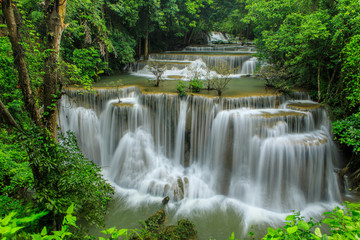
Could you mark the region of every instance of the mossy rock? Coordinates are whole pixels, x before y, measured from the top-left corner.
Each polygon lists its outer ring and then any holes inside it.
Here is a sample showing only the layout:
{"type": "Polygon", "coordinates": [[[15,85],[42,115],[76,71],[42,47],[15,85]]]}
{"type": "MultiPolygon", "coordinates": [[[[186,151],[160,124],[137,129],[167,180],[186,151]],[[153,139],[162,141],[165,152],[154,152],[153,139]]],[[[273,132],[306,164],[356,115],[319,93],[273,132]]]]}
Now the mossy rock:
{"type": "Polygon", "coordinates": [[[177,225],[171,225],[165,228],[163,232],[160,234],[159,239],[164,240],[188,240],[188,239],[192,240],[196,240],[197,238],[197,232],[195,229],[195,225],[190,221],[186,219],[182,219],[180,220],[179,220],[177,225]]]}
{"type": "Polygon", "coordinates": [[[195,226],[191,221],[184,219],[178,221],[177,225],[172,225],[165,227],[166,217],[165,211],[162,209],[157,211],[154,215],[150,216],[144,223],[144,227],[138,231],[129,238],[131,240],[140,240],[138,239],[147,240],[196,240],[197,238],[197,231],[195,230],[195,226]]]}
{"type": "Polygon", "coordinates": [[[159,229],[160,231],[162,225],[165,223],[166,217],[165,211],[162,209],[160,209],[153,215],[148,218],[145,222],[146,227],[150,232],[155,233],[159,232],[159,229]]]}

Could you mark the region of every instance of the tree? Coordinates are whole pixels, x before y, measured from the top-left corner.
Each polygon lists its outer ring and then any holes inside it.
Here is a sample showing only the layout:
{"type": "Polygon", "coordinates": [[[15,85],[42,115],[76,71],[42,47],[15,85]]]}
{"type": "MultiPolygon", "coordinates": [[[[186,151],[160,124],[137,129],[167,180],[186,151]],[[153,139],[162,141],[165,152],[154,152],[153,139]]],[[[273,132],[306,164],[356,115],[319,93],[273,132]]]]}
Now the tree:
{"type": "Polygon", "coordinates": [[[15,14],[16,8],[14,2],[11,0],[3,0],[1,4],[3,12],[9,32],[8,36],[12,46],[13,56],[14,56],[13,60],[18,72],[19,85],[22,91],[25,107],[34,123],[38,126],[42,126],[40,118],[39,109],[36,103],[36,101],[31,88],[30,83],[29,75],[25,58],[25,53],[23,48],[21,44],[22,40],[20,35],[20,31],[18,28],[18,24],[21,20],[15,18],[15,14]]]}
{"type": "Polygon", "coordinates": [[[45,111],[44,116],[44,125],[51,133],[54,138],[56,133],[56,128],[57,110],[56,112],[57,102],[61,97],[62,84],[58,67],[60,46],[62,34],[67,25],[64,22],[65,17],[67,0],[45,0],[45,14],[46,36],[45,48],[47,52],[47,55],[44,62],[45,66],[44,71],[45,71],[44,78],[44,107],[45,111]]]}
{"type": "Polygon", "coordinates": [[[147,64],[150,71],[155,77],[156,83],[155,82],[154,87],[159,87],[160,81],[162,80],[162,76],[166,70],[166,65],[164,63],[152,61],[148,61],[147,64]]]}
{"type": "Polygon", "coordinates": [[[215,75],[214,72],[209,72],[207,77],[207,81],[208,89],[212,89],[217,91],[218,96],[221,97],[223,92],[226,88],[228,84],[231,80],[230,74],[232,74],[234,70],[232,70],[228,62],[221,62],[215,66],[210,69],[213,71],[215,71],[215,75]]]}
{"type": "MultiPolygon", "coordinates": [[[[44,19],[39,23],[46,27],[37,29],[44,37],[45,58],[43,60],[43,68],[42,91],[36,89],[36,95],[33,90],[36,86],[34,79],[30,78],[29,70],[34,66],[28,61],[27,55],[33,55],[32,49],[28,48],[29,44],[40,44],[40,38],[30,39],[22,38],[21,34],[28,34],[35,30],[22,27],[22,14],[29,14],[29,12],[19,10],[11,0],[1,1],[2,7],[9,33],[9,39],[12,45],[14,65],[17,67],[19,82],[18,86],[10,85],[14,88],[19,87],[22,91],[26,111],[33,123],[30,123],[25,115],[14,117],[0,98],[1,119],[5,119],[4,123],[15,128],[8,133],[12,138],[11,144],[15,150],[16,145],[21,144],[24,150],[16,150],[22,158],[22,163],[27,164],[29,168],[22,170],[32,176],[33,181],[25,187],[34,190],[35,194],[30,197],[35,202],[34,206],[47,209],[50,213],[47,217],[54,229],[59,229],[66,208],[70,202],[75,203],[75,211],[77,215],[85,218],[91,223],[100,224],[107,204],[113,192],[112,188],[102,177],[99,168],[82,156],[74,138],[59,136],[61,144],[55,139],[56,129],[56,109],[57,103],[60,98],[63,84],[60,71],[59,63],[60,47],[62,34],[67,25],[64,23],[67,0],[45,0],[44,5],[44,19]],[[41,119],[38,104],[43,104],[45,110],[41,119]]],[[[11,175],[5,175],[5,189],[10,189],[11,181],[16,178],[11,175]]],[[[5,158],[5,167],[14,166],[14,160],[5,158]]],[[[4,140],[1,135],[1,145],[9,141],[9,136],[4,140]]],[[[1,51],[0,61],[8,61],[1,51]]],[[[7,95],[5,99],[7,105],[13,96],[7,95]]],[[[25,4],[26,6],[20,4],[20,9],[24,7],[31,8],[32,4],[25,4]]],[[[29,16],[24,17],[26,24],[29,16]]],[[[12,196],[9,191],[5,194],[12,196]]],[[[0,81],[7,81],[6,77],[0,81]]]]}

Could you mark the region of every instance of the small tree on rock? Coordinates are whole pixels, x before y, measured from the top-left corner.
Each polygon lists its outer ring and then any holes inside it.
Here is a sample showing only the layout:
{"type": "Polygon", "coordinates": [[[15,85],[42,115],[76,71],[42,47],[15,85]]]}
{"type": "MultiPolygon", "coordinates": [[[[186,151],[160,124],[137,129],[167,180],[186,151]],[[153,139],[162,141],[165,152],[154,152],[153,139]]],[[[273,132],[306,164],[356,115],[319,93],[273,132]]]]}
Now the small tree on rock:
{"type": "Polygon", "coordinates": [[[226,88],[228,84],[231,80],[232,79],[230,76],[234,71],[235,70],[231,69],[230,64],[226,62],[220,62],[220,63],[210,69],[210,71],[214,71],[218,74],[211,74],[211,72],[209,72],[207,78],[208,78],[207,82],[207,86],[208,90],[216,90],[219,97],[221,97],[221,96],[223,92],[226,88]]]}
{"type": "Polygon", "coordinates": [[[150,71],[155,77],[156,82],[154,86],[155,87],[159,87],[160,81],[163,80],[162,76],[166,70],[166,65],[163,63],[154,61],[150,61],[147,63],[150,71]]]}

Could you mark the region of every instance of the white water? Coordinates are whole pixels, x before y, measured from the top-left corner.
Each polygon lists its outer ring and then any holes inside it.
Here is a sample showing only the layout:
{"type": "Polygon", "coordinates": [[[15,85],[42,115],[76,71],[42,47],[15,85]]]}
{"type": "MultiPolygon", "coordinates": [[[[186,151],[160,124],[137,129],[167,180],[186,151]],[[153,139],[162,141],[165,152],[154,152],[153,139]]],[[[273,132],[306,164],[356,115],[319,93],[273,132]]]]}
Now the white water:
{"type": "MultiPolygon", "coordinates": [[[[270,224],[282,219],[293,210],[302,210],[304,214],[314,215],[340,201],[340,195],[334,165],[337,161],[336,149],[329,134],[326,113],[322,108],[306,111],[287,109],[288,99],[284,97],[278,99],[276,96],[223,99],[214,99],[203,97],[191,97],[181,100],[176,96],[160,94],[143,95],[135,88],[122,89],[79,94],[75,91],[67,92],[70,97],[64,96],[61,102],[60,122],[62,131],[73,130],[78,138],[80,146],[86,156],[102,166],[104,175],[117,187],[118,194],[126,202],[128,207],[139,207],[145,204],[160,203],[162,198],[166,196],[170,197],[169,211],[173,211],[175,218],[184,216],[193,218],[215,210],[223,214],[230,210],[243,219],[238,227],[246,230],[251,224],[268,222],[270,224]],[[282,108],[276,108],[277,98],[282,108]]],[[[307,98],[302,94],[297,94],[300,99],[307,98]]],[[[296,101],[310,103],[309,100],[296,101]]]]}
{"type": "Polygon", "coordinates": [[[225,34],[224,34],[221,32],[210,32],[209,36],[209,40],[207,40],[211,43],[225,43],[229,42],[229,37],[225,34]]]}
{"type": "MultiPolygon", "coordinates": [[[[149,61],[155,62],[166,65],[166,70],[162,77],[167,80],[180,79],[185,81],[190,80],[192,75],[196,72],[199,73],[200,78],[205,79],[209,74],[210,71],[213,76],[217,72],[210,70],[224,64],[228,65],[230,69],[235,72],[230,76],[236,78],[246,75],[253,75],[256,67],[258,63],[256,58],[250,54],[256,53],[253,46],[249,46],[245,47],[238,44],[229,44],[227,45],[214,45],[186,47],[183,51],[152,54],[149,55],[149,61]]],[[[154,76],[151,72],[147,63],[147,61],[139,61],[130,67],[132,74],[145,77],[152,79],[154,76]]]]}

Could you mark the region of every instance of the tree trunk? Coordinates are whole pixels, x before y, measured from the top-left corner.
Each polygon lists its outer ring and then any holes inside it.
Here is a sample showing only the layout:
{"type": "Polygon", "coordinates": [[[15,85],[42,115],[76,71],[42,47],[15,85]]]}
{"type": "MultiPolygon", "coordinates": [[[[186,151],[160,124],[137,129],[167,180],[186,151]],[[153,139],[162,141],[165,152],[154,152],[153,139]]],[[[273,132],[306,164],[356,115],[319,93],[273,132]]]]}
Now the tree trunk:
{"type": "Polygon", "coordinates": [[[138,49],[138,53],[139,59],[141,59],[142,49],[142,44],[141,43],[142,39],[140,38],[139,37],[138,49]]]}
{"type": "Polygon", "coordinates": [[[156,82],[154,86],[155,87],[159,87],[160,81],[162,79],[158,78],[157,77],[156,82]]]}
{"type": "Polygon", "coordinates": [[[187,41],[187,45],[190,45],[190,43],[193,37],[194,33],[194,28],[192,28],[190,35],[187,41]]]}
{"type": "Polygon", "coordinates": [[[326,103],[329,97],[332,84],[333,81],[335,77],[337,71],[338,63],[336,63],[335,67],[329,82],[327,90],[325,102],[326,100],[326,103]]]}
{"type": "Polygon", "coordinates": [[[318,102],[321,102],[321,85],[320,76],[321,68],[319,64],[318,69],[318,80],[317,78],[318,82],[318,102]]]}
{"type": "Polygon", "coordinates": [[[36,104],[30,85],[30,81],[27,66],[25,59],[25,55],[24,50],[21,44],[18,44],[21,40],[17,23],[15,18],[14,9],[15,6],[12,0],[3,0],[1,5],[2,5],[3,14],[4,14],[9,33],[8,36],[12,46],[14,61],[14,63],[17,69],[19,77],[19,84],[23,95],[23,99],[27,112],[29,113],[32,120],[36,125],[41,126],[40,116],[39,109],[36,104]]]}
{"type": "Polygon", "coordinates": [[[7,109],[6,107],[1,100],[0,98],[0,116],[4,116],[5,122],[9,125],[13,126],[13,127],[17,128],[19,127],[18,125],[10,113],[7,109]]]}
{"type": "Polygon", "coordinates": [[[149,41],[149,31],[147,27],[146,32],[145,42],[144,51],[144,59],[147,60],[148,58],[149,41]]]}
{"type": "Polygon", "coordinates": [[[187,41],[187,31],[184,35],[184,39],[183,44],[186,45],[187,41]]]}
{"type": "Polygon", "coordinates": [[[66,27],[64,24],[64,20],[65,16],[67,0],[46,0],[45,4],[46,8],[46,49],[48,50],[48,54],[45,59],[44,89],[44,126],[49,130],[53,137],[55,137],[56,127],[57,112],[56,110],[61,90],[61,85],[59,81],[59,72],[58,67],[59,53],[61,38],[62,34],[66,27]]]}

